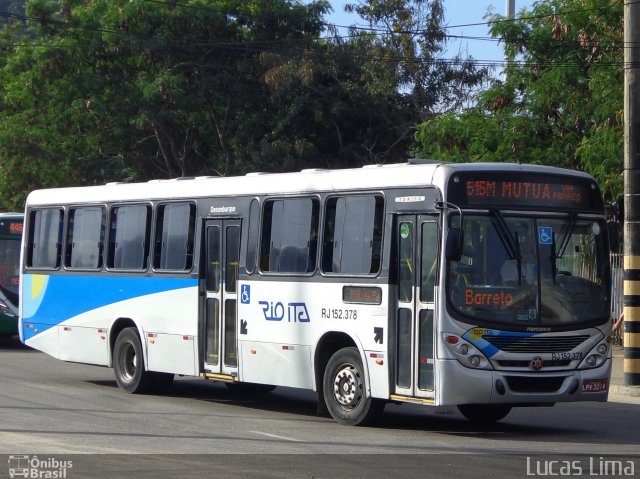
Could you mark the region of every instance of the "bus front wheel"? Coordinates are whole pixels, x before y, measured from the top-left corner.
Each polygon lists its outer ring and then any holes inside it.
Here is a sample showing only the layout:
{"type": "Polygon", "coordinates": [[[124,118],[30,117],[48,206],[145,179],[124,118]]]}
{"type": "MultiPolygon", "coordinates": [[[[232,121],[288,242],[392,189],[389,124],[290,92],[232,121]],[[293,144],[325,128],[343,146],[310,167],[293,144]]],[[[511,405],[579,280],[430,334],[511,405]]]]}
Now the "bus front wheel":
{"type": "Polygon", "coordinates": [[[336,351],[330,359],[325,370],[323,382],[323,390],[325,403],[330,414],[338,423],[349,425],[362,425],[369,424],[378,417],[384,407],[384,401],[367,396],[364,370],[360,355],[356,348],[350,347],[336,351]]]}
{"type": "Polygon", "coordinates": [[[152,373],[145,371],[144,362],[141,343],[137,332],[134,328],[130,327],[122,330],[118,335],[114,346],[113,357],[113,365],[117,384],[120,388],[129,393],[143,393],[151,391],[156,384],[157,380],[156,376],[152,373]]]}
{"type": "Polygon", "coordinates": [[[512,408],[511,406],[493,405],[488,405],[472,404],[470,405],[459,405],[458,408],[462,415],[470,421],[480,424],[490,424],[499,421],[508,415],[512,408]]]}

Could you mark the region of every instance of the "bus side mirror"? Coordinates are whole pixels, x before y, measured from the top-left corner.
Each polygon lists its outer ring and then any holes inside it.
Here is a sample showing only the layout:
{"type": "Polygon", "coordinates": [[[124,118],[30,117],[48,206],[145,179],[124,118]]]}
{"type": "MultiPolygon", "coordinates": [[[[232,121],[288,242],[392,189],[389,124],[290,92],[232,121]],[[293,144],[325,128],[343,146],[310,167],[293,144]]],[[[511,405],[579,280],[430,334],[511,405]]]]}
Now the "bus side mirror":
{"type": "Polygon", "coordinates": [[[620,247],[620,232],[619,225],[617,221],[607,221],[607,229],[609,244],[609,248],[611,252],[618,252],[620,247]]]}
{"type": "Polygon", "coordinates": [[[451,227],[448,229],[445,250],[445,256],[448,261],[459,261],[462,255],[463,237],[463,233],[461,229],[457,227],[451,227]]]}

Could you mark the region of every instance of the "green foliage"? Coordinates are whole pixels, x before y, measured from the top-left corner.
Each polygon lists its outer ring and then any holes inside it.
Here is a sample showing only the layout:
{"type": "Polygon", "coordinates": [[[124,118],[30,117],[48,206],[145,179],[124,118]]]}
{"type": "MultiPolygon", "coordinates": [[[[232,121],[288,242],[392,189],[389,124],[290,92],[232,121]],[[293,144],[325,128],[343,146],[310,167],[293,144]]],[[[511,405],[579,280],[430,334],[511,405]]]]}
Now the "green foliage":
{"type": "Polygon", "coordinates": [[[504,69],[505,79],[496,81],[487,89],[478,94],[476,107],[459,114],[451,113],[421,124],[416,134],[416,154],[456,161],[489,161],[545,164],[587,171],[596,177],[609,199],[615,198],[622,190],[623,144],[623,95],[622,0],[542,0],[534,4],[532,12],[522,12],[516,21],[507,21],[498,15],[493,17],[492,36],[504,40],[505,52],[513,61],[504,69]]]}
{"type": "Polygon", "coordinates": [[[441,0],[388,1],[371,0],[346,6],[347,10],[361,16],[369,25],[371,30],[352,29],[346,38],[335,31],[331,39],[311,45],[296,55],[275,53],[262,57],[269,69],[265,78],[271,88],[273,103],[283,106],[278,112],[272,135],[273,144],[279,144],[283,153],[299,151],[298,164],[313,166],[332,167],[403,161],[411,144],[415,124],[433,116],[443,109],[455,108],[461,105],[471,89],[482,83],[487,72],[459,58],[448,61],[439,60],[444,48],[443,9],[441,0]]]}
{"type": "Polygon", "coordinates": [[[443,45],[442,0],[369,1],[350,7],[380,31],[375,34],[354,29],[345,39],[337,34],[321,39],[329,3],[324,0],[304,4],[294,0],[184,0],[180,2],[156,0],[28,0],[25,21],[1,30],[0,59],[0,204],[4,208],[20,208],[28,192],[34,188],[209,174],[227,175],[257,170],[284,171],[310,167],[354,166],[374,162],[399,161],[406,158],[414,125],[442,110],[460,105],[469,90],[481,82],[485,72],[462,60],[451,63],[438,60],[443,45]]]}
{"type": "MultiPolygon", "coordinates": [[[[2,184],[0,188],[0,201],[5,208],[19,208],[29,190],[45,186],[91,184],[114,180],[141,180],[157,177],[173,177],[216,172],[226,174],[243,169],[237,156],[238,146],[247,144],[242,134],[260,136],[267,127],[254,112],[267,111],[264,98],[268,98],[267,86],[259,80],[264,70],[260,63],[261,42],[279,42],[319,36],[322,16],[328,7],[323,0],[306,6],[284,0],[270,2],[225,0],[193,0],[181,4],[135,0],[95,0],[87,3],[74,0],[31,0],[26,13],[37,34],[4,51],[0,95],[0,149],[2,184]]],[[[5,29],[2,34],[15,41],[16,34],[5,29]]]]}

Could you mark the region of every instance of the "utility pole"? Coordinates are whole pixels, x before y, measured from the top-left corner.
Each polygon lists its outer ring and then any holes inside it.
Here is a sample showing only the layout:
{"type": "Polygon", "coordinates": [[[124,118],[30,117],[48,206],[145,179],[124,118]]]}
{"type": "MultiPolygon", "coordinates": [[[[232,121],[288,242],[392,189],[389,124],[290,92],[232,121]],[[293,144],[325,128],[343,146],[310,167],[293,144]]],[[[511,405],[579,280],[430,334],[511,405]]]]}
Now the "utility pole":
{"type": "MultiPolygon", "coordinates": [[[[506,19],[514,19],[515,17],[515,0],[504,0],[506,1],[505,6],[506,19]]],[[[506,56],[505,61],[505,65],[506,67],[510,66],[510,65],[514,59],[514,58],[510,56],[506,56]]],[[[506,71],[505,73],[505,79],[506,77],[506,71]]]]}
{"type": "Polygon", "coordinates": [[[515,0],[506,0],[506,18],[511,19],[515,18],[515,0]]]}
{"type": "Polygon", "coordinates": [[[629,1],[624,3],[624,174],[624,301],[624,386],[640,386],[640,2],[629,1]]]}

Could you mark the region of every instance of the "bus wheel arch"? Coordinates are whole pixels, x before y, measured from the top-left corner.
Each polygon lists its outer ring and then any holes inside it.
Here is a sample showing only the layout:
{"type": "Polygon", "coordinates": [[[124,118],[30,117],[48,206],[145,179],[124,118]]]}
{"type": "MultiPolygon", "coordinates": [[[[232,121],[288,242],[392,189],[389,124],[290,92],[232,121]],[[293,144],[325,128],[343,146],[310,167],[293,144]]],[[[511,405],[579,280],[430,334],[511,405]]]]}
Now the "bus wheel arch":
{"type": "Polygon", "coordinates": [[[343,332],[330,331],[324,334],[319,340],[315,349],[314,366],[314,379],[318,402],[318,408],[317,413],[322,416],[330,417],[330,413],[326,406],[323,391],[323,384],[325,372],[328,362],[336,351],[348,347],[357,347],[355,341],[347,334],[343,332]]]}
{"type": "Polygon", "coordinates": [[[144,362],[144,356],[142,344],[139,333],[135,327],[126,327],[118,333],[113,350],[112,359],[115,376],[119,388],[129,393],[138,394],[143,394],[152,391],[157,382],[158,376],[154,373],[147,371],[144,362]]]}
{"type": "Polygon", "coordinates": [[[382,411],[384,404],[383,400],[371,398],[368,382],[369,376],[359,349],[354,340],[344,333],[329,333],[320,340],[315,356],[316,374],[316,384],[318,395],[319,412],[327,414],[339,423],[347,425],[365,425],[373,422],[382,411]]]}
{"type": "Polygon", "coordinates": [[[134,328],[138,330],[136,323],[131,319],[122,317],[115,320],[111,326],[109,333],[109,344],[110,358],[111,362],[110,366],[113,367],[113,353],[115,346],[116,341],[118,336],[123,329],[128,328],[134,328]]]}

